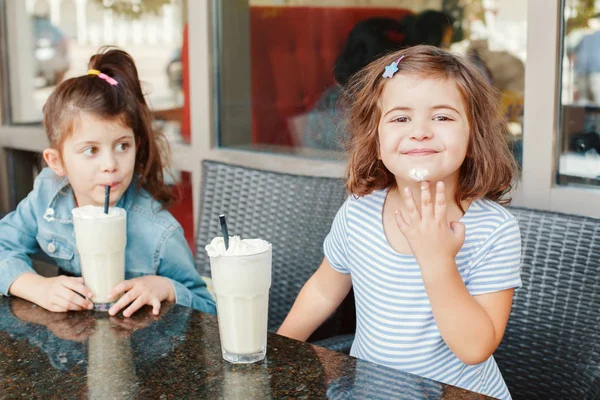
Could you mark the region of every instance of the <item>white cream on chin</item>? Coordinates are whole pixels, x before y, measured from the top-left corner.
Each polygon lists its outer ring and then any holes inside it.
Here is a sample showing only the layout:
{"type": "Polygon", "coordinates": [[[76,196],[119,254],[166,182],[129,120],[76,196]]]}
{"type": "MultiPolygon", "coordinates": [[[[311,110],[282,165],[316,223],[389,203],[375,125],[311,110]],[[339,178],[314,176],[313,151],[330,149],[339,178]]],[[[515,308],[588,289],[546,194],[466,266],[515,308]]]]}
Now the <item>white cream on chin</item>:
{"type": "Polygon", "coordinates": [[[426,180],[429,175],[429,171],[425,168],[421,167],[415,167],[417,168],[412,168],[409,172],[408,176],[414,180],[420,182],[426,180]]]}

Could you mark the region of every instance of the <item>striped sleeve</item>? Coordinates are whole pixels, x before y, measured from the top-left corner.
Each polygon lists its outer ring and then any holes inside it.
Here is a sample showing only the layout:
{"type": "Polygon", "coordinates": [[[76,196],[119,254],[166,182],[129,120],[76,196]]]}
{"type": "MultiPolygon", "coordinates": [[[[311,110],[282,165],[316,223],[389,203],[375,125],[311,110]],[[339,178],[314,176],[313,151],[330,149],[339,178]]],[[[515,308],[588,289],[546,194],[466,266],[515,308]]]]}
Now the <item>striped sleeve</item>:
{"type": "Polygon", "coordinates": [[[521,250],[521,237],[517,220],[513,217],[503,222],[490,236],[478,253],[475,261],[471,267],[471,271],[466,281],[466,287],[472,295],[477,295],[499,291],[512,288],[519,288],[522,284],[520,274],[521,250]]]}
{"type": "Polygon", "coordinates": [[[347,274],[350,273],[348,266],[348,248],[347,225],[347,211],[349,198],[338,211],[334,219],[331,229],[324,242],[324,251],[325,257],[333,269],[341,273],[347,274]]]}

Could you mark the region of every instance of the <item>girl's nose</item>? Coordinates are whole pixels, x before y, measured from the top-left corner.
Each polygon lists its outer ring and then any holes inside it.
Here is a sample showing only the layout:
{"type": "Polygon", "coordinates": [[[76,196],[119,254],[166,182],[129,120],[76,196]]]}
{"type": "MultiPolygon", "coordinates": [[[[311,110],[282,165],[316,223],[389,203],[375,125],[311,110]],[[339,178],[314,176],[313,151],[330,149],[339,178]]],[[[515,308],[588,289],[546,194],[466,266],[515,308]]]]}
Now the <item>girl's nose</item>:
{"type": "Polygon", "coordinates": [[[103,159],[103,161],[102,168],[103,172],[112,172],[116,171],[117,167],[117,163],[116,158],[112,152],[108,152],[103,159]]]}
{"type": "Polygon", "coordinates": [[[417,125],[413,128],[415,128],[411,133],[411,139],[417,140],[420,141],[428,139],[430,139],[433,135],[427,124],[423,123],[418,125],[417,125]]]}

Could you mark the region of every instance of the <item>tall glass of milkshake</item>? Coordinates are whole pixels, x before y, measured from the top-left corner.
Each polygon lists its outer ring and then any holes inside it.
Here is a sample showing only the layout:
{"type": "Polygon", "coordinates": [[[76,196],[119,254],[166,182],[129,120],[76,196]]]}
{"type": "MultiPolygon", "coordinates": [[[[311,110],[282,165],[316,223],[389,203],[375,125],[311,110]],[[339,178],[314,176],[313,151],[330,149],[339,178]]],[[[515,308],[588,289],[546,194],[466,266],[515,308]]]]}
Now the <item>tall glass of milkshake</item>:
{"type": "Polygon", "coordinates": [[[247,239],[241,240],[239,236],[229,237],[229,246],[226,250],[223,237],[216,237],[205,247],[210,258],[211,272],[214,292],[216,297],[218,321],[223,359],[233,363],[250,363],[264,360],[266,353],[269,291],[271,284],[271,269],[272,253],[271,244],[261,239],[247,239]]]}
{"type": "Polygon", "coordinates": [[[108,296],[111,290],[119,283],[125,279],[126,218],[126,212],[123,208],[112,207],[105,214],[103,208],[89,205],[72,209],[77,251],[80,257],[82,274],[84,283],[93,293],[94,311],[107,311],[116,299],[109,300],[108,296]]]}

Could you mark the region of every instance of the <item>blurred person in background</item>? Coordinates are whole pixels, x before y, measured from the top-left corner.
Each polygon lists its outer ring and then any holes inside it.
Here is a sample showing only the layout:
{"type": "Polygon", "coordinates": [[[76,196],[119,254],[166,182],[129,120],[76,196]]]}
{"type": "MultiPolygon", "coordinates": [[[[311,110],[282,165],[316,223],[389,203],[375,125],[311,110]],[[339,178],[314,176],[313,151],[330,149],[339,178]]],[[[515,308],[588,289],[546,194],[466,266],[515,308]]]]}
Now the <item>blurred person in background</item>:
{"type": "Polygon", "coordinates": [[[410,15],[403,18],[401,22],[403,31],[406,37],[403,43],[405,47],[423,44],[430,45],[442,48],[448,48],[451,44],[454,33],[452,17],[442,11],[432,10],[426,10],[416,15],[410,15]]]}
{"type": "Polygon", "coordinates": [[[591,30],[591,33],[586,34],[577,45],[574,62],[576,78],[575,83],[577,88],[579,101],[583,103],[587,103],[600,104],[600,14],[597,14],[588,20],[588,24],[591,30]]]}
{"type": "Polygon", "coordinates": [[[407,16],[400,21],[391,18],[379,17],[363,20],[356,24],[348,36],[345,46],[337,58],[333,72],[336,84],[325,91],[319,100],[308,114],[293,118],[291,122],[292,132],[302,132],[301,144],[306,147],[327,150],[344,151],[346,136],[343,123],[344,113],[338,101],[342,94],[345,86],[352,76],[373,61],[390,52],[403,48],[421,44],[426,44],[446,48],[450,45],[453,35],[452,18],[444,12],[432,10],[426,10],[418,14],[407,16]]]}
{"type": "Polygon", "coordinates": [[[338,104],[340,98],[343,92],[343,87],[354,74],[379,57],[391,51],[401,48],[403,44],[402,24],[397,20],[383,17],[366,19],[357,23],[351,31],[344,47],[336,60],[333,72],[336,84],[326,89],[321,97],[307,116],[300,116],[300,121],[307,117],[303,131],[303,143],[305,147],[341,151],[345,150],[343,127],[343,113],[338,104]]]}

